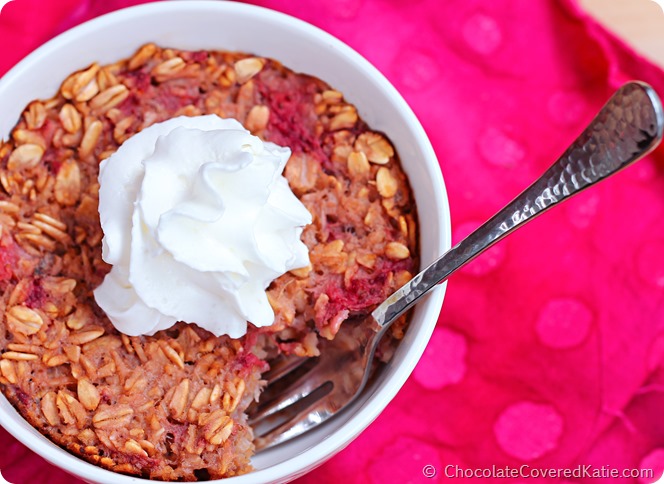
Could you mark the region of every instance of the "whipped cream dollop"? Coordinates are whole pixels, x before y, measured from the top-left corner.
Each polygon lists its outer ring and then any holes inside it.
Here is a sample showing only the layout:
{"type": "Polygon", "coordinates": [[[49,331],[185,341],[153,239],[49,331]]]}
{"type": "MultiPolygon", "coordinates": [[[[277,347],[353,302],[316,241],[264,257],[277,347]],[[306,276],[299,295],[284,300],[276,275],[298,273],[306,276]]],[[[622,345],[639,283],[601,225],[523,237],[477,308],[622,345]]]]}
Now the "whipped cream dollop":
{"type": "Polygon", "coordinates": [[[100,164],[99,214],[103,231],[103,259],[113,267],[94,294],[97,302],[118,330],[128,335],[153,334],[180,321],[195,323],[218,336],[224,334],[237,338],[246,333],[247,320],[257,326],[267,326],[275,321],[265,290],[272,281],[286,272],[309,265],[308,249],[300,239],[304,225],[311,223],[311,215],[290,189],[282,173],[291,151],[253,136],[238,121],[210,115],[197,117],[178,117],[149,127],[125,141],[117,152],[100,164]]]}

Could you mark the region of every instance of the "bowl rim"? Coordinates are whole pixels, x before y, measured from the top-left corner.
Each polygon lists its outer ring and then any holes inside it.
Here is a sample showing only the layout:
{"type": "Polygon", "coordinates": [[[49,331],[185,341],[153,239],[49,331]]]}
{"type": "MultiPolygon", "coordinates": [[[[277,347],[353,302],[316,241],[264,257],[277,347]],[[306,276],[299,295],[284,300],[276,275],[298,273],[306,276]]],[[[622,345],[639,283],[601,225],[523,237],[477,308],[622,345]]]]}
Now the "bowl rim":
{"type": "MultiPolygon", "coordinates": [[[[402,96],[377,68],[347,44],[321,29],[290,15],[263,7],[237,2],[219,2],[215,0],[174,0],[152,2],[120,9],[89,20],[54,37],[29,54],[0,78],[0,98],[5,88],[20,79],[23,71],[53,53],[59,51],[62,45],[81,37],[94,34],[95,29],[106,24],[121,24],[126,20],[158,10],[160,14],[195,10],[225,12],[250,13],[293,28],[308,36],[318,37],[338,51],[353,67],[362,71],[383,89],[398,106],[405,123],[409,124],[416,135],[417,146],[426,154],[425,163],[430,169],[432,161],[438,164],[434,150],[421,124],[402,96]]],[[[427,310],[421,317],[424,321],[420,332],[409,347],[403,364],[398,367],[390,380],[390,384],[381,387],[371,399],[383,402],[379,405],[365,405],[342,426],[323,440],[298,455],[264,469],[256,470],[246,475],[211,481],[237,484],[261,481],[261,478],[280,481],[293,479],[304,474],[341,450],[363,431],[386,407],[406,381],[421,357],[435,327],[445,294],[446,284],[442,284],[428,296],[427,310]],[[292,458],[298,459],[297,471],[293,471],[292,458]]],[[[81,478],[101,483],[129,483],[146,482],[143,478],[127,476],[93,465],[57,446],[37,432],[27,432],[9,417],[5,410],[6,398],[0,395],[0,424],[19,441],[51,463],[81,478]]],[[[442,253],[451,247],[451,225],[449,204],[443,176],[438,167],[432,179],[434,190],[432,203],[441,217],[441,233],[438,245],[442,253]]]]}

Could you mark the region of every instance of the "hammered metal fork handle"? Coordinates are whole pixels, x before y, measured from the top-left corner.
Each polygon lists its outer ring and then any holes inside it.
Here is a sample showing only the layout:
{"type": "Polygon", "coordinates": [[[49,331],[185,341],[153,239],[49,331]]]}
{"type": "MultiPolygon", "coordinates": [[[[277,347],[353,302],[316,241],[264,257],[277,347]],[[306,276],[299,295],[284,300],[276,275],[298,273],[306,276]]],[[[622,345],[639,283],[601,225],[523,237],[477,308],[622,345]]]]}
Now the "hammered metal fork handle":
{"type": "Polygon", "coordinates": [[[650,85],[640,82],[630,82],[621,87],[607,103],[584,131],[556,162],[534,183],[492,218],[421,272],[374,310],[372,315],[380,326],[386,327],[417,302],[420,297],[491,246],[537,216],[574,195],[628,166],[654,149],[661,140],[664,117],[661,101],[650,85]]]}

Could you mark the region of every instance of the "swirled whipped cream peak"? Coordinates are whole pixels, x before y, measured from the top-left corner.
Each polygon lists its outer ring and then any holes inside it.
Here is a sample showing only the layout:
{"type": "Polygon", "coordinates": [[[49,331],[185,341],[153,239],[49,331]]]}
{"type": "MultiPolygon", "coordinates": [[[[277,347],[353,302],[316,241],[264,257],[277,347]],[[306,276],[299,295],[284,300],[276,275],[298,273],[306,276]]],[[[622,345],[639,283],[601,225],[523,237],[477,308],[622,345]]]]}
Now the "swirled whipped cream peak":
{"type": "Polygon", "coordinates": [[[113,267],[94,293],[97,302],[118,330],[128,335],[154,334],[180,321],[194,323],[218,336],[224,334],[237,338],[245,334],[248,321],[257,326],[269,326],[275,321],[265,290],[272,281],[286,272],[309,265],[308,249],[300,239],[304,225],[311,223],[311,215],[291,191],[282,173],[291,151],[253,136],[238,121],[209,115],[197,117],[178,117],[149,127],[125,141],[115,153],[100,164],[99,212],[103,231],[103,259],[113,267]]]}

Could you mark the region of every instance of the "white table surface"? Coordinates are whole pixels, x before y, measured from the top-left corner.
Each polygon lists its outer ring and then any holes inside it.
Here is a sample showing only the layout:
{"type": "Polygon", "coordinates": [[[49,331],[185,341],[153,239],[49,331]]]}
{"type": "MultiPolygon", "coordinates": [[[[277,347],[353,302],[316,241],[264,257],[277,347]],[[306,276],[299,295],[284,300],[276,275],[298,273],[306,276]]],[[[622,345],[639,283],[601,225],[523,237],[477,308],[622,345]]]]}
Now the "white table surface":
{"type": "Polygon", "coordinates": [[[604,25],[630,44],[640,53],[660,66],[664,68],[664,11],[659,5],[664,6],[664,0],[612,0],[580,0],[580,5],[604,25]]]}

